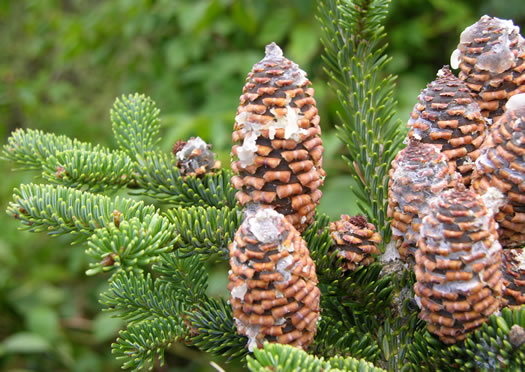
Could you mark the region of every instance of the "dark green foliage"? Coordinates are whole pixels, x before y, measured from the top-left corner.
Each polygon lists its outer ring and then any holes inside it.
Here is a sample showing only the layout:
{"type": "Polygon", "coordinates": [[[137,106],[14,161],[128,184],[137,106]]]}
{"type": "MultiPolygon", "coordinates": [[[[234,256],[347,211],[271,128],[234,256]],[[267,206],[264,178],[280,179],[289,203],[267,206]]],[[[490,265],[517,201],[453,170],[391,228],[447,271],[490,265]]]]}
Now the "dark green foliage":
{"type": "Polygon", "coordinates": [[[168,283],[162,282],[158,280],[153,281],[150,274],[118,272],[112,279],[110,283],[110,288],[105,292],[101,294],[101,302],[106,306],[105,310],[117,313],[121,318],[133,323],[138,321],[151,320],[159,317],[164,318],[179,317],[183,310],[183,306],[178,300],[178,292],[168,283]]]}
{"type": "Polygon", "coordinates": [[[95,152],[102,155],[109,154],[109,150],[101,146],[83,142],[68,137],[63,135],[58,136],[51,133],[45,133],[39,130],[25,129],[27,130],[18,129],[12,133],[8,140],[8,144],[4,145],[2,154],[5,158],[14,162],[19,168],[24,170],[35,169],[42,169],[49,160],[49,157],[67,151],[75,150],[81,152],[95,152]]]}
{"type": "Polygon", "coordinates": [[[176,160],[171,154],[157,153],[147,153],[144,158],[140,157],[137,160],[137,173],[136,178],[137,186],[143,189],[142,193],[168,204],[184,206],[201,205],[203,204],[218,207],[228,206],[232,207],[236,205],[235,196],[235,191],[229,181],[231,177],[231,172],[226,170],[221,170],[214,174],[208,174],[202,178],[191,176],[184,179],[176,166],[176,160]]]}
{"type": "Polygon", "coordinates": [[[137,201],[117,197],[113,199],[106,196],[84,192],[61,186],[26,184],[15,190],[12,201],[7,208],[7,212],[26,226],[29,231],[36,232],[46,231],[54,236],[68,233],[90,235],[97,229],[109,226],[115,219],[115,211],[117,211],[120,219],[124,220],[136,217],[141,221],[147,216],[153,216],[156,212],[155,207],[145,205],[143,201],[137,201]]]}
{"type": "Polygon", "coordinates": [[[326,358],[336,356],[350,356],[363,359],[374,362],[378,359],[380,350],[376,342],[370,333],[364,332],[357,327],[350,327],[342,321],[333,321],[328,313],[325,317],[323,314],[318,325],[318,330],[314,342],[309,351],[315,355],[322,356],[326,358]]]}
{"type": "Polygon", "coordinates": [[[202,260],[209,260],[211,255],[217,255],[220,260],[229,260],[229,254],[228,245],[232,240],[241,222],[242,214],[240,208],[229,209],[224,207],[220,209],[213,207],[197,207],[193,206],[188,208],[178,208],[170,209],[167,213],[168,218],[172,221],[176,230],[180,235],[180,238],[176,245],[179,253],[183,256],[199,255],[202,260]]]}
{"type": "Polygon", "coordinates": [[[147,265],[157,261],[160,254],[171,250],[179,237],[167,218],[156,215],[146,216],[142,222],[137,218],[115,222],[104,228],[98,229],[89,239],[87,253],[95,262],[91,264],[87,274],[91,275],[116,269],[131,270],[140,270],[147,265]]]}
{"type": "Polygon", "coordinates": [[[171,318],[156,318],[138,323],[131,324],[127,329],[120,332],[119,337],[112,346],[113,352],[118,360],[122,360],[122,367],[131,369],[135,371],[151,370],[155,364],[155,359],[159,360],[162,366],[164,363],[164,351],[174,343],[183,341],[185,337],[184,325],[181,318],[169,317],[171,318]]]}
{"type": "Polygon", "coordinates": [[[287,345],[273,344],[265,343],[264,348],[255,350],[253,355],[247,358],[249,370],[254,372],[273,371],[285,372],[292,371],[310,371],[314,372],[331,371],[363,372],[368,371],[385,371],[376,367],[371,363],[349,357],[345,358],[341,357],[334,357],[326,360],[312,356],[301,350],[287,345]]]}
{"type": "Polygon", "coordinates": [[[390,0],[357,0],[353,1],[327,0],[319,4],[319,19],[322,25],[323,35],[322,41],[325,49],[324,59],[327,66],[326,71],[330,77],[344,111],[340,116],[342,125],[337,128],[341,139],[347,148],[348,154],[345,158],[359,187],[354,191],[362,211],[369,216],[369,221],[377,226],[387,244],[390,236],[386,214],[388,175],[390,164],[400,147],[403,138],[399,129],[400,123],[393,120],[395,101],[393,97],[395,76],[390,75],[382,76],[381,72],[391,60],[384,54],[386,47],[385,38],[386,34],[382,25],[388,10],[390,0]]]}
{"type": "Polygon", "coordinates": [[[319,280],[327,282],[336,281],[341,279],[343,275],[342,266],[334,251],[331,249],[332,241],[330,234],[329,227],[330,219],[324,214],[316,214],[314,223],[301,235],[306,242],[309,249],[311,258],[316,262],[316,270],[319,280]]]}
{"type": "Polygon", "coordinates": [[[180,257],[177,253],[161,254],[161,261],[153,267],[155,271],[162,274],[159,279],[160,281],[170,283],[173,288],[179,292],[179,296],[184,296],[184,301],[191,303],[198,303],[205,300],[205,295],[208,284],[208,274],[204,265],[196,256],[185,258],[180,257]]]}
{"type": "Polygon", "coordinates": [[[122,188],[132,181],[133,163],[129,157],[122,152],[100,153],[95,151],[73,150],[66,150],[49,156],[43,164],[43,178],[52,183],[59,184],[73,188],[80,188],[92,192],[99,192],[122,188]]]}
{"type": "Polygon", "coordinates": [[[413,342],[407,346],[407,355],[408,363],[405,370],[416,371],[428,369],[439,371],[446,371],[452,368],[461,371],[471,371],[475,370],[486,371],[519,371],[525,369],[525,343],[520,346],[512,344],[510,335],[512,326],[516,325],[525,329],[525,305],[519,309],[511,310],[507,308],[502,309],[501,315],[491,315],[490,320],[472,334],[462,343],[448,346],[440,342],[437,338],[425,331],[416,333],[413,342]]]}
{"type": "Polygon", "coordinates": [[[192,339],[192,343],[202,350],[231,359],[238,358],[243,358],[248,352],[246,345],[248,340],[246,337],[238,335],[234,322],[232,310],[231,306],[222,299],[209,298],[189,311],[187,315],[193,329],[196,334],[192,339]]]}
{"type": "Polygon", "coordinates": [[[160,140],[159,133],[160,125],[158,117],[160,112],[156,107],[155,103],[148,97],[137,94],[125,96],[117,98],[111,111],[111,115],[112,127],[115,138],[121,150],[127,153],[130,157],[135,158],[142,156],[149,152],[155,151],[160,140]]]}

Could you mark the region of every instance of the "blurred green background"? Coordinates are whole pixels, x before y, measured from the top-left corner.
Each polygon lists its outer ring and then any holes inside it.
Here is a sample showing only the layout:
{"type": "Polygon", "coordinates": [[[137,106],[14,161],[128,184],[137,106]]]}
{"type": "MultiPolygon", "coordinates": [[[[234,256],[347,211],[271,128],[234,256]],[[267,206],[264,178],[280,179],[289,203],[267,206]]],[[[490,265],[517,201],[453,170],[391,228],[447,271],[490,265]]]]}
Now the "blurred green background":
{"type": "MultiPolygon", "coordinates": [[[[40,129],[113,146],[108,112],[116,96],[137,91],[151,96],[160,108],[164,128],[162,144],[167,151],[177,139],[198,135],[211,142],[224,165],[229,163],[230,139],[236,109],[245,77],[255,62],[262,58],[265,44],[275,40],[283,47],[285,54],[307,71],[315,89],[321,117],[325,147],[325,167],[328,172],[321,209],[332,217],[356,211],[349,189],[350,179],[340,156],[344,151],[335,135],[337,100],[327,84],[322,64],[319,26],[315,19],[316,1],[312,0],[93,0],[0,0],[0,139],[3,144],[12,130],[20,127],[40,129]]],[[[0,371],[117,371],[120,365],[110,354],[110,345],[122,324],[101,311],[97,296],[105,287],[105,277],[86,277],[87,260],[82,246],[70,246],[71,239],[65,237],[52,239],[44,235],[19,232],[17,222],[0,213],[0,371]]],[[[437,70],[447,63],[462,30],[484,14],[512,19],[523,28],[525,24],[525,3],[521,0],[393,0],[386,28],[392,60],[388,71],[399,75],[397,94],[399,120],[405,122],[420,90],[433,79],[437,70]]],[[[170,367],[158,371],[210,371],[209,358],[191,349],[176,346],[167,357],[170,367]]],[[[0,161],[0,209],[4,210],[14,187],[21,183],[40,182],[37,173],[11,172],[7,161],[0,161]]],[[[226,279],[218,277],[212,291],[221,292],[226,279]]]]}

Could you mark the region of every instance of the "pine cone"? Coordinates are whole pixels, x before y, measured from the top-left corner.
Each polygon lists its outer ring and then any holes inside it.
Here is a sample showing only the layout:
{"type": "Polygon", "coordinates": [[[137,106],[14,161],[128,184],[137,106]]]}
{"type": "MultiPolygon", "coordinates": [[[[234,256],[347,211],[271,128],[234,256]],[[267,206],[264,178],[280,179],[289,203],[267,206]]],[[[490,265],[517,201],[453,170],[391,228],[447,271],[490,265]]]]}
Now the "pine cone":
{"type": "Polygon", "coordinates": [[[347,215],[341,215],[341,220],[330,223],[330,232],[337,252],[337,256],[343,258],[343,271],[349,270],[352,271],[356,269],[360,266],[366,266],[374,262],[374,255],[378,255],[381,253],[377,245],[382,242],[380,234],[376,232],[375,226],[367,221],[366,217],[361,215],[351,217],[347,215]]]}
{"type": "Polygon", "coordinates": [[[499,240],[503,247],[519,247],[525,243],[525,165],[524,161],[525,151],[525,93],[511,97],[507,103],[505,113],[492,127],[489,135],[482,147],[482,154],[476,163],[477,167],[476,178],[473,182],[473,189],[480,194],[488,193],[490,187],[494,187],[501,191],[506,198],[506,203],[494,216],[499,225],[499,240]]]}
{"type": "Polygon", "coordinates": [[[207,144],[199,137],[191,137],[187,142],[179,140],[175,144],[172,151],[177,160],[176,164],[183,176],[189,176],[193,175],[198,176],[204,175],[211,172],[216,169],[220,168],[220,162],[214,159],[214,154],[211,150],[211,145],[207,144]]]}
{"type": "Polygon", "coordinates": [[[231,268],[228,288],[231,293],[230,301],[233,308],[233,313],[239,334],[249,336],[248,347],[251,352],[255,346],[261,347],[264,341],[288,344],[305,349],[313,341],[319,316],[320,291],[316,285],[317,281],[314,262],[310,258],[306,243],[292,225],[280,214],[269,208],[258,208],[256,212],[250,212],[235,235],[234,241],[230,246],[230,262],[231,268]]]}
{"type": "Polygon", "coordinates": [[[411,140],[406,148],[399,152],[393,162],[389,175],[388,207],[387,214],[392,220],[391,224],[393,236],[402,259],[409,262],[414,259],[422,219],[429,211],[428,201],[446,188],[453,186],[456,176],[451,174],[446,156],[433,145],[423,144],[417,141],[411,140]]]}
{"type": "Polygon", "coordinates": [[[457,48],[451,56],[451,64],[453,68],[461,68],[459,78],[465,81],[470,89],[476,93],[476,99],[482,110],[483,115],[496,121],[503,113],[506,101],[513,95],[525,92],[525,41],[519,33],[519,27],[514,25],[511,20],[503,20],[485,15],[477,22],[463,31],[457,48]]]}
{"type": "Polygon", "coordinates": [[[437,79],[430,83],[421,93],[418,98],[419,103],[414,106],[408,125],[411,129],[408,134],[409,138],[436,145],[448,158],[451,168],[457,170],[463,178],[463,182],[467,187],[470,183],[475,161],[479,155],[479,148],[485,137],[485,121],[481,115],[479,106],[474,100],[468,87],[451,73],[448,66],[444,66],[437,74],[437,79]]]}
{"type": "Polygon", "coordinates": [[[475,193],[466,190],[463,185],[443,192],[430,204],[430,214],[424,218],[416,258],[415,272],[417,281],[413,288],[421,303],[420,317],[428,322],[428,331],[438,336],[442,342],[449,344],[464,340],[469,332],[473,331],[484,323],[492,313],[498,310],[501,302],[502,283],[501,262],[501,246],[497,240],[496,223],[485,207],[481,198],[475,193]]]}
{"type": "Polygon", "coordinates": [[[248,203],[259,203],[265,206],[270,206],[283,215],[301,232],[311,223],[322,193],[319,189],[323,182],[325,173],[322,167],[322,154],[324,150],[320,136],[321,132],[313,89],[308,87],[311,83],[297,65],[284,57],[281,50],[276,44],[272,43],[266,47],[266,57],[255,65],[249,74],[241,96],[232,139],[237,144],[232,147],[232,155],[239,159],[232,163],[233,176],[231,182],[238,191],[235,197],[242,206],[248,203]]]}
{"type": "Polygon", "coordinates": [[[514,308],[517,308],[525,304],[525,249],[509,249],[503,250],[503,266],[502,266],[504,290],[503,291],[503,306],[514,308]]]}

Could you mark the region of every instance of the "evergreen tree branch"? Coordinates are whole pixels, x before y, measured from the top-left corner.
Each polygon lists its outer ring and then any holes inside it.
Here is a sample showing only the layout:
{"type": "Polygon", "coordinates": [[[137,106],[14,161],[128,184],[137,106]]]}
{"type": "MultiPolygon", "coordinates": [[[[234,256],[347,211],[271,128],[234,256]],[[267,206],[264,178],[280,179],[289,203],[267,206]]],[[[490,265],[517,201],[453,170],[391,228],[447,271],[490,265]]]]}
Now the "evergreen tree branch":
{"type": "Polygon", "coordinates": [[[359,188],[353,192],[361,201],[358,205],[368,215],[370,222],[376,225],[383,236],[385,244],[389,241],[391,234],[386,217],[388,174],[390,164],[401,145],[403,139],[399,127],[399,123],[392,120],[396,103],[393,98],[395,83],[395,77],[391,75],[381,76],[382,71],[390,60],[384,53],[386,46],[383,22],[388,10],[389,0],[324,0],[319,5],[319,19],[323,32],[322,42],[325,50],[324,57],[327,72],[335,88],[344,111],[340,116],[343,125],[337,127],[339,136],[347,148],[349,154],[345,158],[359,188]]]}
{"type": "Polygon", "coordinates": [[[155,357],[160,361],[160,365],[164,365],[164,352],[168,348],[175,342],[181,342],[185,340],[185,334],[184,325],[182,319],[173,317],[167,318],[157,318],[148,320],[138,323],[131,324],[127,329],[120,332],[119,337],[112,345],[112,352],[116,355],[116,359],[123,361],[122,368],[130,368],[134,371],[152,370],[155,364],[155,357]]]}
{"type": "Polygon", "coordinates": [[[111,114],[112,128],[117,142],[121,150],[127,153],[130,157],[135,159],[138,155],[143,156],[148,152],[155,151],[160,140],[159,133],[160,127],[160,123],[158,118],[159,112],[154,102],[147,96],[136,94],[121,97],[116,99],[110,114],[111,114]]]}
{"type": "Polygon", "coordinates": [[[343,277],[342,264],[341,266],[342,258],[337,257],[335,250],[332,249],[332,240],[330,234],[329,227],[330,219],[324,214],[316,214],[314,223],[310,225],[306,231],[302,235],[303,238],[307,243],[311,258],[315,261],[317,275],[320,282],[328,283],[342,279],[343,277]]]}
{"type": "Polygon", "coordinates": [[[232,308],[225,300],[209,298],[187,313],[188,318],[191,323],[192,329],[196,330],[196,334],[192,338],[192,343],[201,350],[232,359],[245,357],[248,352],[247,346],[247,337],[238,335],[234,322],[232,308]]]}
{"type": "Polygon", "coordinates": [[[115,313],[121,318],[131,323],[158,318],[162,318],[179,317],[184,311],[184,305],[179,300],[178,292],[168,283],[157,280],[153,281],[150,274],[146,274],[133,272],[128,272],[121,271],[113,276],[110,281],[110,286],[108,290],[102,293],[100,302],[106,306],[106,311],[111,311],[115,313]]]}
{"type": "Polygon", "coordinates": [[[309,351],[318,356],[322,356],[326,358],[336,356],[362,358],[375,363],[379,356],[380,351],[376,341],[373,338],[370,333],[363,332],[356,327],[347,328],[341,321],[335,321],[328,315],[323,315],[319,323],[316,337],[313,344],[310,346],[309,351]]]}
{"type": "Polygon", "coordinates": [[[204,265],[198,257],[194,256],[186,258],[181,257],[177,252],[162,255],[159,262],[153,266],[153,269],[160,274],[159,281],[167,283],[174,289],[180,293],[179,296],[184,296],[186,302],[196,304],[201,302],[207,300],[206,290],[208,285],[208,274],[204,265]]]}
{"type": "Polygon", "coordinates": [[[208,174],[202,178],[192,176],[184,178],[176,166],[176,160],[171,154],[167,154],[156,152],[151,152],[142,157],[137,157],[137,172],[136,176],[137,186],[143,189],[143,194],[150,196],[160,201],[173,205],[181,206],[204,205],[213,206],[219,208],[226,206],[233,208],[236,204],[235,195],[235,191],[230,183],[231,172],[223,169],[213,174],[208,174]]]}
{"type": "Polygon", "coordinates": [[[375,372],[384,371],[383,369],[375,367],[372,363],[350,357],[334,357],[327,360],[313,356],[300,349],[287,345],[265,343],[263,349],[255,349],[253,355],[247,357],[248,367],[253,372],[279,371],[283,372],[302,371],[322,372],[323,371],[340,371],[355,372],[368,371],[375,372]]]}
{"type": "Polygon", "coordinates": [[[80,191],[61,186],[29,184],[22,184],[19,189],[15,189],[12,202],[8,204],[7,213],[25,225],[29,231],[36,232],[47,231],[50,235],[81,234],[85,237],[93,234],[96,229],[109,226],[117,218],[121,221],[135,217],[142,221],[147,216],[151,216],[157,213],[155,206],[145,205],[143,201],[137,201],[117,197],[112,199],[107,196],[80,191]]]}
{"type": "Polygon", "coordinates": [[[159,254],[171,251],[178,238],[173,225],[169,223],[167,218],[155,214],[151,216],[145,216],[143,222],[134,217],[127,221],[118,222],[101,229],[97,229],[89,239],[86,254],[95,260],[86,274],[91,275],[116,269],[142,271],[141,267],[148,265],[159,260],[159,254]]]}
{"type": "Polygon", "coordinates": [[[43,164],[43,178],[52,183],[59,184],[73,188],[81,188],[87,191],[94,192],[100,192],[110,189],[114,190],[125,186],[132,181],[133,163],[131,159],[124,153],[118,152],[105,153],[101,152],[77,150],[66,150],[50,156],[43,164]]]}
{"type": "Polygon", "coordinates": [[[193,206],[188,208],[182,208],[182,207],[171,209],[167,212],[167,216],[174,225],[176,230],[180,234],[180,238],[176,245],[177,249],[181,256],[186,257],[197,254],[202,260],[208,260],[212,255],[217,257],[222,260],[229,260],[229,254],[228,245],[232,240],[241,222],[242,217],[242,213],[239,207],[232,209],[224,207],[220,209],[213,207],[197,207],[193,206]]]}
{"type": "Polygon", "coordinates": [[[45,133],[39,130],[25,129],[16,129],[8,139],[8,143],[4,145],[2,154],[5,159],[12,160],[21,170],[40,169],[48,162],[48,158],[59,153],[66,151],[92,152],[102,154],[109,154],[110,150],[98,145],[94,146],[89,143],[81,142],[63,135],[58,136],[51,133],[45,133]]]}

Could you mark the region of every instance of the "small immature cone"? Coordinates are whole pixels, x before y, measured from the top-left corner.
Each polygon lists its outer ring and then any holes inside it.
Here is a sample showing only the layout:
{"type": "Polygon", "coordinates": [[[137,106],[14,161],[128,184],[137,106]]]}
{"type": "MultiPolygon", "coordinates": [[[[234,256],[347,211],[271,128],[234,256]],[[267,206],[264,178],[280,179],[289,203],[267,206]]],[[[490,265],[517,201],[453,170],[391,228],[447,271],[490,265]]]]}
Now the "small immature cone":
{"type": "Polygon", "coordinates": [[[415,106],[408,124],[410,130],[408,134],[409,138],[436,145],[447,157],[452,170],[456,169],[461,174],[463,183],[468,186],[470,183],[475,161],[479,155],[479,148],[485,137],[485,121],[482,116],[479,105],[475,102],[467,86],[450,72],[448,66],[444,66],[437,74],[437,79],[430,83],[421,93],[418,98],[419,102],[415,106]]]}
{"type": "Polygon", "coordinates": [[[378,246],[382,241],[380,234],[376,232],[375,226],[367,221],[366,217],[360,215],[352,217],[346,215],[342,215],[341,220],[330,223],[330,228],[331,236],[337,252],[337,256],[343,258],[343,271],[349,270],[352,271],[361,266],[366,266],[374,262],[374,255],[378,255],[381,253],[378,246]]]}
{"type": "Polygon", "coordinates": [[[502,266],[504,290],[503,291],[503,306],[513,308],[518,308],[522,305],[525,305],[525,248],[519,249],[509,249],[503,250],[503,266],[502,266]]]}
{"type": "Polygon", "coordinates": [[[232,163],[233,176],[231,182],[238,191],[235,197],[241,205],[256,203],[271,207],[285,216],[299,232],[303,232],[312,221],[322,193],[319,188],[323,183],[325,173],[322,167],[323,148],[314,92],[306,75],[297,65],[284,57],[281,50],[274,42],[266,46],[266,56],[254,66],[243,89],[234,126],[232,156],[238,159],[232,163]]]}
{"type": "Polygon", "coordinates": [[[392,236],[403,260],[410,261],[414,259],[422,219],[429,211],[429,201],[441,191],[452,186],[455,182],[455,175],[451,174],[446,156],[433,145],[421,143],[417,141],[411,140],[406,148],[400,151],[392,163],[389,182],[387,215],[391,218],[392,236]]]}
{"type": "Polygon", "coordinates": [[[495,213],[495,218],[499,225],[499,240],[504,248],[518,247],[525,244],[525,105],[525,94],[514,95],[507,103],[505,114],[491,127],[490,134],[482,147],[481,154],[476,163],[477,168],[476,177],[472,184],[474,190],[481,194],[487,194],[492,186],[497,189],[505,196],[504,205],[495,213]]]}
{"type": "Polygon", "coordinates": [[[439,337],[442,342],[449,344],[464,340],[468,334],[483,324],[491,314],[498,310],[501,302],[502,284],[501,261],[501,246],[497,240],[496,223],[485,207],[481,198],[476,194],[467,190],[460,184],[457,188],[444,191],[430,204],[430,214],[424,218],[416,258],[415,272],[417,283],[413,286],[421,306],[420,318],[427,321],[428,330],[439,337]]]}
{"type": "Polygon", "coordinates": [[[220,162],[214,159],[215,155],[211,150],[211,145],[207,144],[199,137],[192,137],[187,142],[183,141],[178,141],[174,146],[172,152],[175,156],[177,160],[177,166],[183,176],[189,176],[193,175],[200,176],[211,172],[216,169],[220,168],[220,162]]]}
{"type": "Polygon", "coordinates": [[[320,292],[315,270],[315,265],[309,255],[306,243],[295,229],[282,215],[271,209],[259,207],[255,212],[248,210],[246,218],[238,230],[230,247],[230,262],[231,268],[228,288],[231,293],[230,300],[237,329],[239,334],[247,336],[249,340],[247,345],[250,351],[257,347],[261,347],[265,341],[290,345],[305,349],[310,345],[316,332],[319,315],[320,292]]]}
{"type": "Polygon", "coordinates": [[[525,41],[519,33],[519,27],[514,25],[512,21],[489,17],[485,15],[480,20],[463,31],[457,49],[452,53],[451,64],[453,68],[460,68],[459,76],[475,94],[484,116],[491,118],[494,122],[503,114],[505,102],[513,95],[525,92],[525,41]]]}

